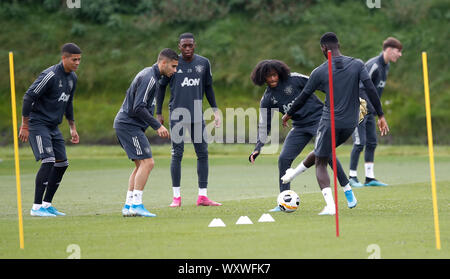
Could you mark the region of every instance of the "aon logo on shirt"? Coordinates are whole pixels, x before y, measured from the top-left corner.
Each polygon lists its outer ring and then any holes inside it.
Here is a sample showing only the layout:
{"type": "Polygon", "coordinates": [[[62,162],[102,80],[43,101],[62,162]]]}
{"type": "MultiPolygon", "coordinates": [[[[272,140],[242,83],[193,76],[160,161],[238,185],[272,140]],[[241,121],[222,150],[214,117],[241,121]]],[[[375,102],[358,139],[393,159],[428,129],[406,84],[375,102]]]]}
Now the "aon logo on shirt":
{"type": "Polygon", "coordinates": [[[192,79],[190,79],[187,77],[186,76],[181,84],[182,87],[187,86],[198,86],[200,83],[200,78],[192,79]]]}
{"type": "Polygon", "coordinates": [[[65,94],[65,92],[63,92],[60,96],[58,100],[59,103],[59,101],[68,102],[70,95],[65,94]]]}
{"type": "Polygon", "coordinates": [[[283,108],[285,114],[292,106],[295,101],[295,98],[294,100],[287,104],[288,105],[283,105],[283,108]]]}

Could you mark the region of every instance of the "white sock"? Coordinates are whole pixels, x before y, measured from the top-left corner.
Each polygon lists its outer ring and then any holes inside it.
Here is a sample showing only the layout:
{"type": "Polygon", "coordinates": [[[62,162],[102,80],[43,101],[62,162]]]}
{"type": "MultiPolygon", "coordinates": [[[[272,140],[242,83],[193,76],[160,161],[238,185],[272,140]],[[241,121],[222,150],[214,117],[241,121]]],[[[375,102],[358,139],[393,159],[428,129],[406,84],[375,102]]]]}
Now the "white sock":
{"type": "Polygon", "coordinates": [[[134,190],[133,193],[133,204],[136,205],[142,204],[142,201],[143,191],[139,190],[134,190]]]}
{"type": "Polygon", "coordinates": [[[335,206],[334,200],[332,195],[332,191],[330,187],[325,187],[327,188],[322,189],[322,193],[325,201],[328,207],[334,208],[335,206]]]}
{"type": "Polygon", "coordinates": [[[375,178],[374,173],[374,163],[365,163],[365,174],[367,178],[375,178]]]}
{"type": "Polygon", "coordinates": [[[355,170],[351,170],[350,168],[349,175],[351,177],[357,177],[357,171],[355,170]]]}
{"type": "Polygon", "coordinates": [[[132,205],[133,201],[133,191],[127,191],[126,199],[126,203],[124,204],[128,205],[132,205]]]}
{"type": "Polygon", "coordinates": [[[207,196],[207,188],[199,188],[199,193],[198,191],[199,194],[197,195],[202,196],[207,196]]]}
{"type": "Polygon", "coordinates": [[[295,169],[295,176],[296,176],[302,173],[308,169],[303,163],[302,161],[295,169]]]}
{"type": "Polygon", "coordinates": [[[49,208],[51,205],[52,204],[44,201],[43,200],[42,207],[45,208],[49,208]]]}
{"type": "Polygon", "coordinates": [[[173,197],[175,198],[179,198],[181,196],[180,187],[172,187],[173,191],[173,197]]]}
{"type": "Polygon", "coordinates": [[[42,204],[33,204],[32,209],[35,210],[39,210],[41,208],[42,204]]]}
{"type": "Polygon", "coordinates": [[[353,189],[351,187],[348,183],[346,186],[342,187],[340,188],[342,188],[344,192],[346,192],[353,189]]]}

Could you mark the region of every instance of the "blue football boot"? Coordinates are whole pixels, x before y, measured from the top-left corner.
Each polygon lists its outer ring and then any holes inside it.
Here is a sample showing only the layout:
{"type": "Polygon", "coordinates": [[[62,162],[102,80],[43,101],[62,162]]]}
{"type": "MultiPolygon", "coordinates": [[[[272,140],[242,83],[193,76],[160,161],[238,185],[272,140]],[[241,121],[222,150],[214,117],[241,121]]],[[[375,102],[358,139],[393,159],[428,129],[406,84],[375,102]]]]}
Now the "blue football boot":
{"type": "Polygon", "coordinates": [[[374,179],[370,181],[365,181],[367,182],[363,185],[366,186],[388,186],[388,184],[386,184],[375,179],[374,179]]]}
{"type": "Polygon", "coordinates": [[[269,212],[281,212],[282,210],[278,205],[272,209],[269,210],[269,212]]]}
{"type": "Polygon", "coordinates": [[[347,190],[349,191],[344,191],[345,196],[347,200],[348,206],[350,209],[356,207],[357,203],[356,197],[355,196],[352,190],[347,190]]]}
{"type": "Polygon", "coordinates": [[[352,188],[360,188],[364,186],[363,184],[358,181],[357,177],[350,177],[349,179],[349,183],[352,188]]]}
{"type": "Polygon", "coordinates": [[[152,213],[149,212],[143,205],[144,204],[135,205],[133,204],[130,209],[129,212],[137,216],[148,217],[156,217],[156,215],[152,213]]]}
{"type": "Polygon", "coordinates": [[[67,214],[58,211],[55,207],[51,206],[45,209],[48,211],[48,212],[57,216],[64,216],[67,214]]]}
{"type": "Polygon", "coordinates": [[[37,210],[35,210],[31,209],[30,214],[31,216],[40,217],[55,217],[56,215],[49,212],[45,208],[41,207],[37,210]]]}
{"type": "Polygon", "coordinates": [[[135,214],[130,212],[130,210],[131,206],[126,204],[125,204],[123,208],[122,209],[122,213],[123,217],[132,217],[136,216],[135,214]]]}

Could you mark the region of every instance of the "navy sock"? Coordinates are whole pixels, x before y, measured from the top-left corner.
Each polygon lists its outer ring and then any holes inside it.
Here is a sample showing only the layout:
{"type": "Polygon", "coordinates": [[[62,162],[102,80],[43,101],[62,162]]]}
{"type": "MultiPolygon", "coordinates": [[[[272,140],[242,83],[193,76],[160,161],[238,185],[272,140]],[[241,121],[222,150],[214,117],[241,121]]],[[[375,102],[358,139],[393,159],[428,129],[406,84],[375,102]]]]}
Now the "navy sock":
{"type": "Polygon", "coordinates": [[[207,188],[208,180],[209,168],[208,157],[202,156],[203,157],[199,157],[197,161],[197,166],[198,184],[199,188],[207,188]]]}
{"type": "Polygon", "coordinates": [[[354,144],[351,152],[350,159],[350,170],[357,170],[360,154],[363,150],[364,149],[364,145],[358,145],[354,144]]]}
{"type": "Polygon", "coordinates": [[[53,162],[48,162],[50,163],[42,163],[40,168],[36,176],[35,183],[35,191],[34,204],[42,204],[43,196],[47,186],[46,186],[48,178],[49,175],[52,169],[54,164],[53,162]]]}
{"type": "Polygon", "coordinates": [[[45,193],[44,200],[46,202],[51,203],[60,183],[65,172],[68,167],[67,161],[59,163],[55,163],[55,166],[52,168],[48,177],[48,181],[47,188],[45,193]]]}
{"type": "Polygon", "coordinates": [[[170,167],[172,182],[172,186],[175,187],[180,187],[181,179],[181,163],[182,157],[180,156],[172,156],[170,167]]]}
{"type": "MultiPolygon", "coordinates": [[[[336,163],[337,169],[337,178],[339,182],[339,184],[343,187],[345,187],[349,182],[348,178],[347,177],[339,160],[337,159],[336,163]]],[[[328,161],[329,164],[332,169],[332,158],[330,157],[328,161]]]]}

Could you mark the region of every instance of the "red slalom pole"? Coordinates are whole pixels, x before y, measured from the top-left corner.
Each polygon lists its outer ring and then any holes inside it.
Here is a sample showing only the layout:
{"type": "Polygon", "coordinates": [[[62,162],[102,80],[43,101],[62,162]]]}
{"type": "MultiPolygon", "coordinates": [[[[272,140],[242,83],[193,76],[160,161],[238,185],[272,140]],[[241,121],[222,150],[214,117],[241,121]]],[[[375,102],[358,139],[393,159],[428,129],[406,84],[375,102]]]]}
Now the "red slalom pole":
{"type": "Polygon", "coordinates": [[[335,213],[336,225],[336,236],[339,237],[339,223],[338,206],[337,183],[337,177],[336,154],[336,149],[335,126],[335,122],[334,101],[333,86],[332,63],[332,57],[331,52],[329,49],[327,53],[328,55],[328,62],[329,84],[330,109],[331,119],[331,126],[332,148],[332,161],[333,169],[334,183],[335,205],[336,215],[335,213]]]}

